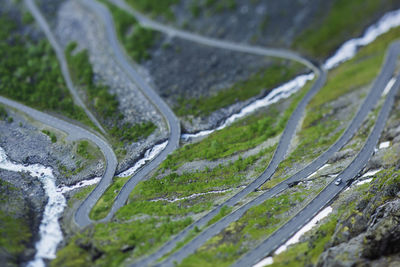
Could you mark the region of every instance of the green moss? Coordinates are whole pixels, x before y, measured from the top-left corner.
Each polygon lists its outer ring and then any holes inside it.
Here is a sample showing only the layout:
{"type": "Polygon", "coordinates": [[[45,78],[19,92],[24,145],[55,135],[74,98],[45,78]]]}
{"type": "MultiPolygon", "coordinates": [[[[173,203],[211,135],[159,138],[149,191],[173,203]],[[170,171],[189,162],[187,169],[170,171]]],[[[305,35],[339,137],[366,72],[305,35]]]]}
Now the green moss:
{"type": "Polygon", "coordinates": [[[68,207],[71,208],[72,208],[74,202],[82,200],[84,200],[89,194],[96,186],[97,185],[91,185],[82,188],[71,197],[68,201],[68,207]]]}
{"type": "Polygon", "coordinates": [[[8,118],[8,114],[6,110],[3,106],[0,106],[0,119],[6,121],[8,118]]]}

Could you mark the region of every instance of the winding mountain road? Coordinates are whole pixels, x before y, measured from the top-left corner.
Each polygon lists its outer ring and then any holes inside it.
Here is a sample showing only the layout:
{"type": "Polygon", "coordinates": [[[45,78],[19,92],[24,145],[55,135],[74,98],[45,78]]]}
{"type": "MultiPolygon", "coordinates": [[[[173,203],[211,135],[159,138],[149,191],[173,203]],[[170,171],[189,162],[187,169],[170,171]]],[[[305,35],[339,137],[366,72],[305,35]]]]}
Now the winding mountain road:
{"type": "Polygon", "coordinates": [[[103,5],[91,0],[85,0],[80,2],[96,14],[100,21],[103,21],[108,41],[117,62],[128,75],[132,81],[138,85],[142,92],[148,99],[159,111],[164,117],[169,128],[170,133],[167,146],[164,150],[132,176],[129,180],[123,187],[117,196],[109,213],[102,221],[106,221],[110,220],[117,210],[124,205],[128,198],[130,193],[139,181],[145,178],[150,172],[161,164],[171,152],[178,148],[180,139],[180,122],[170,108],[148,83],[144,81],[144,80],[133,67],[123,49],[119,43],[115,30],[115,26],[111,14],[103,5]]]}
{"type": "Polygon", "coordinates": [[[172,37],[178,37],[188,41],[217,48],[256,55],[282,58],[292,60],[300,63],[310,68],[317,76],[320,70],[320,69],[307,59],[292,51],[288,50],[253,46],[245,44],[240,44],[228,41],[208,37],[189,32],[171,27],[152,20],[135,10],[123,0],[107,0],[110,2],[134,16],[141,25],[148,28],[161,32],[172,37]]]}
{"type": "Polygon", "coordinates": [[[89,197],[85,200],[79,208],[80,209],[79,216],[75,216],[75,221],[79,227],[85,227],[88,223],[86,216],[90,210],[111,183],[117,166],[117,159],[112,149],[105,140],[93,133],[85,129],[42,112],[36,110],[14,101],[0,96],[0,103],[16,109],[26,114],[32,118],[45,124],[67,133],[68,135],[67,139],[73,141],[75,140],[86,139],[97,145],[104,155],[106,163],[106,168],[102,178],[94,190],[90,193],[89,197]]]}
{"type": "MultiPolygon", "coordinates": [[[[287,189],[289,184],[295,182],[300,181],[313,173],[323,166],[332,156],[336,152],[340,150],[352,137],[357,131],[369,113],[378,101],[384,89],[395,71],[397,58],[400,52],[400,43],[397,42],[391,45],[386,55],[384,64],[379,75],[375,80],[369,93],[350,124],[340,138],[326,151],[316,159],[300,171],[241,207],[210,226],[204,230],[196,237],[160,264],[160,266],[173,266],[173,262],[179,262],[192,253],[208,240],[219,233],[231,223],[239,219],[250,208],[261,204],[268,199],[273,197],[287,189]]],[[[233,206],[228,201],[224,205],[233,206]]],[[[152,257],[153,262],[156,259],[152,257]]],[[[262,176],[266,175],[263,172],[262,176]]]]}
{"type": "Polygon", "coordinates": [[[75,102],[78,106],[82,107],[84,111],[90,119],[100,131],[104,134],[106,134],[106,132],[96,118],[90,111],[83,102],[80,97],[76,89],[73,84],[70,74],[67,62],[65,57],[64,50],[61,48],[53,34],[47,22],[36,5],[34,0],[25,0],[25,3],[31,13],[45,34],[53,48],[60,64],[62,73],[67,86],[75,102]]]}
{"type": "MultiPolygon", "coordinates": [[[[278,247],[284,243],[299,230],[305,225],[320,211],[325,207],[342,191],[353,181],[356,176],[366,165],[373,154],[390,113],[393,106],[395,98],[400,88],[400,75],[398,75],[395,83],[388,94],[380,112],[374,127],[366,142],[361,150],[356,157],[345,170],[338,175],[337,179],[341,178],[343,181],[340,185],[336,186],[333,181],[322,191],[304,208],[299,212],[289,221],[275,232],[255,249],[246,254],[236,262],[233,266],[237,267],[246,266],[251,266],[262,260],[263,258],[272,254],[278,247]]],[[[390,48],[394,48],[396,55],[389,61],[396,61],[400,51],[400,42],[390,48]]]]}

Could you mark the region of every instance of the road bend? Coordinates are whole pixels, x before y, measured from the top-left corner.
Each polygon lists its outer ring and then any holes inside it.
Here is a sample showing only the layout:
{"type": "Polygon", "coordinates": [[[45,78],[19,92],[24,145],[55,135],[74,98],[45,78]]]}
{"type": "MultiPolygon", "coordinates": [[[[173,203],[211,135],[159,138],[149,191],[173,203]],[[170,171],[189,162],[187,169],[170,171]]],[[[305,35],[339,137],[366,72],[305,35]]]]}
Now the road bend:
{"type": "Polygon", "coordinates": [[[83,108],[83,109],[86,114],[95,125],[102,133],[106,135],[106,132],[102,126],[95,117],[86,106],[81,99],[76,89],[73,84],[70,74],[67,62],[65,56],[64,51],[61,47],[57,41],[50,28],[50,27],[38,8],[34,0],[25,0],[26,5],[37,22],[45,34],[47,38],[52,46],[60,63],[62,73],[67,86],[73,98],[75,103],[79,106],[83,108]]]}
{"type": "Polygon", "coordinates": [[[344,171],[339,174],[337,178],[341,178],[343,181],[339,186],[335,185],[333,181],[322,191],[303,209],[284,225],[280,228],[253,250],[246,254],[233,265],[234,267],[247,266],[251,266],[262,260],[263,258],[272,254],[277,248],[288,240],[292,236],[312,219],[318,212],[331,203],[334,198],[349,185],[350,185],[359,172],[364,168],[373,154],[394,103],[395,98],[399,90],[400,84],[400,75],[399,75],[394,85],[388,94],[372,131],[363,147],[356,157],[344,171]]]}
{"type": "MultiPolygon", "coordinates": [[[[338,151],[352,138],[359,128],[368,114],[376,104],[382,94],[385,87],[392,77],[396,67],[397,58],[400,52],[400,43],[396,42],[390,46],[385,58],[384,64],[379,75],[375,80],[368,95],[361,106],[353,119],[340,138],[326,151],[303,169],[292,176],[248,203],[221,219],[204,230],[196,237],[176,252],[169,256],[166,260],[159,264],[161,266],[172,266],[174,262],[179,262],[192,253],[208,240],[219,233],[231,223],[237,220],[249,209],[254,206],[262,204],[266,200],[275,196],[288,188],[289,184],[300,181],[313,173],[323,166],[333,155],[334,153],[338,151]]],[[[176,245],[184,236],[177,240],[176,239],[182,234],[178,234],[175,238],[165,245],[166,248],[162,247],[159,251],[138,262],[139,264],[143,263],[148,265],[161,257],[160,254],[165,254],[172,250],[176,245]]],[[[262,182],[268,180],[271,176],[271,172],[267,172],[270,167],[256,180],[257,185],[256,189],[260,185],[257,181],[262,182]]],[[[199,227],[204,226],[211,218],[217,214],[212,212],[212,216],[205,215],[203,223],[194,223],[199,227]]],[[[236,203],[230,199],[219,207],[218,211],[222,205],[232,206],[236,203]]],[[[250,187],[254,190],[256,188],[250,187]]]]}
{"type": "Polygon", "coordinates": [[[86,226],[91,223],[88,214],[93,206],[111,183],[117,166],[117,159],[112,149],[105,140],[93,133],[76,125],[70,123],[31,108],[12,100],[0,96],[0,103],[16,109],[26,114],[32,118],[44,124],[51,126],[68,134],[68,140],[72,141],[82,139],[86,139],[98,146],[104,156],[106,163],[106,167],[102,178],[94,190],[89,195],[81,205],[75,215],[75,223],[81,228],[86,226]]]}
{"type": "Polygon", "coordinates": [[[115,26],[111,15],[107,8],[93,0],[85,0],[80,2],[89,9],[93,11],[101,21],[103,21],[107,37],[109,44],[112,49],[115,58],[118,63],[127,74],[133,82],[137,84],[141,91],[147,98],[158,110],[164,117],[168,126],[170,133],[168,140],[168,144],[164,150],[132,176],[123,187],[117,196],[109,213],[102,221],[106,221],[110,220],[118,209],[125,205],[130,193],[139,181],[143,180],[150,172],[161,164],[171,152],[178,148],[179,144],[181,130],[180,129],[180,122],[168,105],[164,101],[155,91],[139,74],[133,67],[123,49],[119,43],[115,30],[115,26]]]}
{"type": "Polygon", "coordinates": [[[240,44],[224,40],[214,39],[216,38],[207,37],[193,33],[178,29],[162,24],[150,19],[144,15],[136,11],[123,0],[108,0],[113,4],[126,11],[136,18],[139,23],[143,26],[163,33],[173,37],[178,37],[183,39],[189,41],[204,45],[222,49],[251,54],[265,56],[282,58],[292,60],[300,63],[306,66],[318,75],[320,69],[307,59],[292,51],[288,50],[255,46],[244,44],[240,44]]]}

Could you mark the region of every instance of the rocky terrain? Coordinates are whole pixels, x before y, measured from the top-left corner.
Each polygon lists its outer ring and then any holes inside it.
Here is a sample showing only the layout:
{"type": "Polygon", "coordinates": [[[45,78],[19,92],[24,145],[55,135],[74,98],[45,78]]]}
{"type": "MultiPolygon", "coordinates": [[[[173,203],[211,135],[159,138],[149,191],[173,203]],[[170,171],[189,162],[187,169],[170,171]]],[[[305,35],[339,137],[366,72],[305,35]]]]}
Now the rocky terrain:
{"type": "MultiPolygon", "coordinates": [[[[160,95],[166,100],[168,104],[176,110],[180,108],[181,103],[180,99],[195,99],[212,97],[220,92],[232,87],[237,83],[248,80],[251,76],[277,66],[277,65],[290,67],[291,63],[288,61],[264,57],[259,57],[252,55],[224,50],[197,44],[177,38],[163,37],[152,50],[151,58],[143,62],[142,65],[147,71],[160,95]],[[168,65],[168,68],[159,68],[164,65],[168,65]]],[[[180,116],[184,132],[194,133],[203,130],[215,128],[225,119],[256,99],[264,96],[272,89],[259,84],[260,90],[259,94],[244,101],[237,101],[231,105],[211,112],[209,115],[195,116],[191,115],[187,116],[180,116]]],[[[306,68],[299,67],[297,74],[307,71],[306,68]]],[[[276,87],[281,84],[275,84],[276,87]]]]}
{"type": "Polygon", "coordinates": [[[381,139],[383,141],[391,141],[390,147],[378,150],[370,162],[366,169],[385,169],[375,176],[375,178],[366,192],[355,192],[345,195],[340,202],[341,205],[355,205],[351,212],[340,218],[331,240],[326,246],[325,252],[321,256],[317,266],[395,266],[400,263],[399,252],[400,237],[399,236],[400,206],[399,159],[398,155],[400,148],[400,124],[398,120],[400,112],[398,98],[396,108],[392,113],[391,121],[381,139]],[[358,196],[360,199],[356,200],[358,196]]]}
{"type": "Polygon", "coordinates": [[[23,173],[18,173],[0,170],[0,223],[1,229],[0,248],[0,260],[4,266],[20,266],[33,258],[35,252],[34,243],[38,238],[38,231],[43,212],[47,199],[41,184],[38,180],[23,173]]]}
{"type": "MultiPolygon", "coordinates": [[[[181,0],[176,2],[170,8],[172,15],[151,15],[162,22],[172,24],[178,27],[210,36],[242,43],[250,43],[265,46],[292,48],[300,49],[304,53],[309,54],[308,50],[298,46],[299,39],[303,38],[308,30],[317,30],[324,23],[335,3],[340,7],[346,1],[328,0],[299,0],[295,1],[289,0],[280,1],[276,0],[270,1],[253,0],[255,1],[239,0],[210,1],[204,0],[181,0]]],[[[327,54],[318,59],[323,59],[331,53],[342,43],[352,36],[361,34],[364,29],[388,11],[400,7],[399,1],[384,0],[373,7],[374,12],[367,16],[361,16],[357,23],[356,32],[343,32],[325,41],[336,43],[327,54]]],[[[353,10],[358,8],[356,2],[353,10]]],[[[124,0],[128,3],[135,0],[124,0]]]]}
{"type": "Polygon", "coordinates": [[[119,109],[124,116],[124,122],[128,122],[132,124],[150,121],[154,123],[157,127],[154,133],[144,140],[140,140],[136,142],[125,144],[126,156],[119,163],[118,172],[122,171],[132,166],[134,162],[138,160],[145,150],[167,138],[167,128],[160,114],[147,98],[143,95],[137,85],[127,75],[123,70],[116,62],[110,49],[101,23],[98,18],[76,1],[67,1],[61,5],[57,13],[57,22],[54,30],[59,41],[63,47],[67,46],[70,42],[77,42],[78,46],[78,50],[85,49],[89,50],[90,59],[95,75],[95,80],[108,86],[109,92],[116,95],[119,102],[119,109]]]}
{"type": "Polygon", "coordinates": [[[57,184],[62,184],[71,185],[83,180],[101,176],[104,170],[104,160],[99,150],[95,147],[89,152],[93,154],[93,158],[88,159],[76,153],[78,142],[70,142],[65,134],[47,126],[42,125],[7,108],[8,117],[12,118],[12,122],[5,120],[0,121],[0,145],[5,151],[9,158],[18,163],[27,164],[33,164],[38,163],[42,165],[52,167],[57,178],[57,184]],[[44,133],[46,130],[55,135],[56,142],[52,142],[51,137],[44,133]]]}

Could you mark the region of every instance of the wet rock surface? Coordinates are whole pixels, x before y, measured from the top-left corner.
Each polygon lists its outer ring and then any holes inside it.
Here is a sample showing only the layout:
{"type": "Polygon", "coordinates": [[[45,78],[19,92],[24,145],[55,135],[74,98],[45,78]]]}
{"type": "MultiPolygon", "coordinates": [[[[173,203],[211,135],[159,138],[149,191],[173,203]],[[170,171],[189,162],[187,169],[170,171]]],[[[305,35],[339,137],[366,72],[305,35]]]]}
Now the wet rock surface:
{"type": "Polygon", "coordinates": [[[7,108],[8,116],[13,118],[12,122],[0,120],[0,145],[5,151],[10,160],[23,164],[33,164],[37,163],[46,166],[52,167],[55,175],[57,184],[74,184],[82,180],[90,179],[94,177],[101,176],[104,170],[104,160],[99,158],[94,160],[89,161],[76,154],[76,143],[71,142],[66,139],[66,135],[50,127],[29,121],[27,118],[7,108]],[[53,143],[49,137],[41,131],[48,130],[57,135],[57,142],[53,143]]]}

